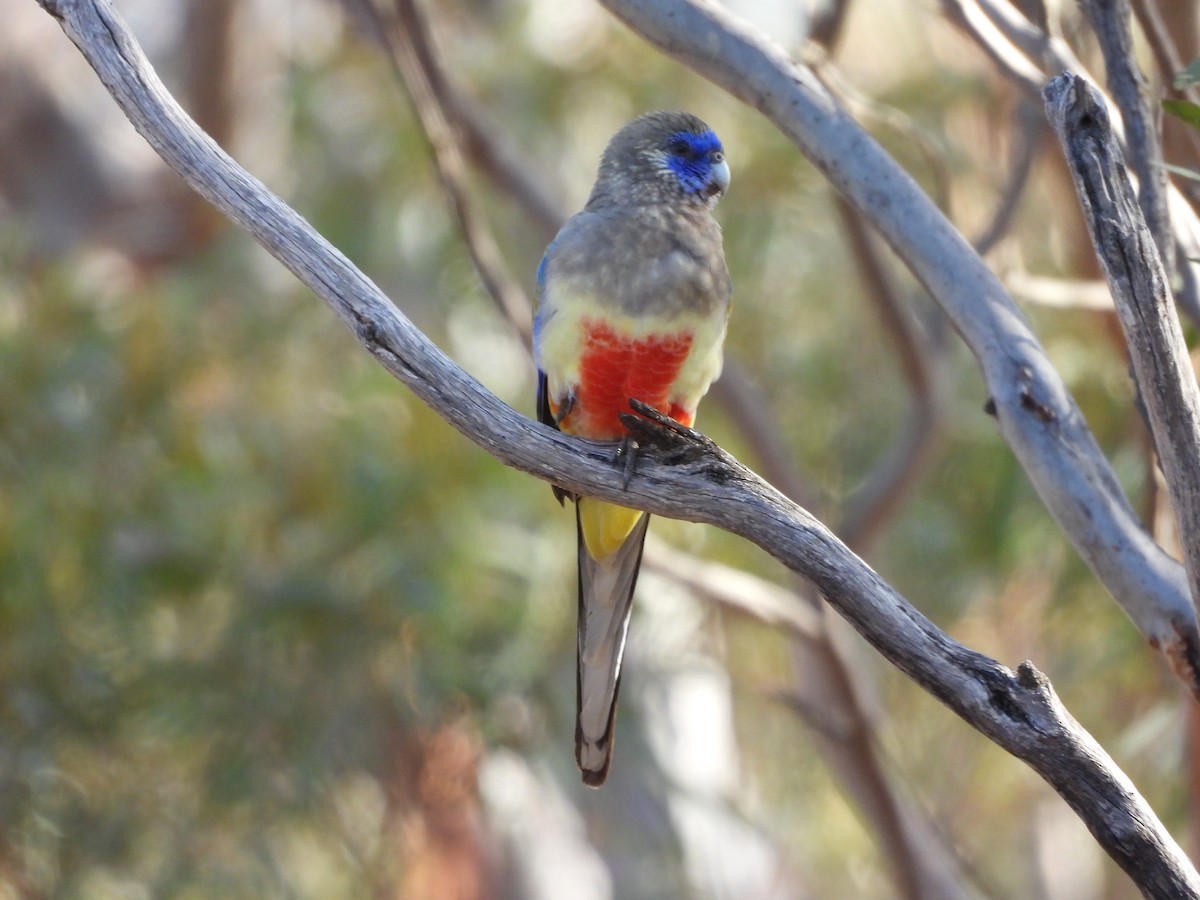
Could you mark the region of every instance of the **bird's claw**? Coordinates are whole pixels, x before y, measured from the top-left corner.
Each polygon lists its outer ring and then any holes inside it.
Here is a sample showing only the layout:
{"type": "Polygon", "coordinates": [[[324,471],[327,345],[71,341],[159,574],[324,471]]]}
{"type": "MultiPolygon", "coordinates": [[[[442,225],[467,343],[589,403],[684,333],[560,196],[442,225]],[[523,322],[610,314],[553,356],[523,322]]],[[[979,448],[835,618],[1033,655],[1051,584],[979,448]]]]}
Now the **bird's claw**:
{"type": "Polygon", "coordinates": [[[626,413],[619,414],[622,422],[629,431],[635,445],[642,448],[653,447],[659,460],[668,465],[677,465],[705,457],[715,449],[715,444],[703,434],[683,424],[657,409],[636,399],[630,399],[629,404],[636,414],[626,413]]]}
{"type": "Polygon", "coordinates": [[[572,390],[565,398],[557,410],[553,413],[554,427],[561,429],[561,424],[574,409],[577,402],[577,394],[572,390]]]}
{"type": "Polygon", "coordinates": [[[633,435],[627,434],[619,441],[613,462],[614,466],[621,465],[623,477],[623,489],[627,490],[630,482],[635,473],[639,448],[639,443],[633,435]]]}

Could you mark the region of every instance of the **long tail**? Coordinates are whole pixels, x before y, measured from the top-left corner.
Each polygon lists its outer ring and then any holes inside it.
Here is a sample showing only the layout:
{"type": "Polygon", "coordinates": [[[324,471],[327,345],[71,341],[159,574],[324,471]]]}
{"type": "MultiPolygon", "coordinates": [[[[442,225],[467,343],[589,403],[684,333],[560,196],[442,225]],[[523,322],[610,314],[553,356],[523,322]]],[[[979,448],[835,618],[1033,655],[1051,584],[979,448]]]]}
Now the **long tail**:
{"type": "Polygon", "coordinates": [[[587,498],[580,498],[576,505],[578,541],[579,600],[578,621],[576,758],[585,784],[598,788],[607,778],[613,750],[613,728],[623,656],[635,588],[649,519],[649,515],[587,498]],[[609,552],[593,555],[597,544],[606,543],[595,538],[597,521],[614,525],[623,538],[609,552]]]}

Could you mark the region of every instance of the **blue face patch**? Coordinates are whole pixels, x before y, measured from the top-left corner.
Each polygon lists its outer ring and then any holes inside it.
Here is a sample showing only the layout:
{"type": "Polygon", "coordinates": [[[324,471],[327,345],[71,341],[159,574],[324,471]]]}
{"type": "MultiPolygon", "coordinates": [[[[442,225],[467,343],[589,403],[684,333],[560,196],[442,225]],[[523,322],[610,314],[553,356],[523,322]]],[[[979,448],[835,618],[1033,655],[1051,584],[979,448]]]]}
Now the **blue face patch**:
{"type": "Polygon", "coordinates": [[[688,132],[677,132],[669,138],[665,146],[666,153],[665,166],[676,175],[684,191],[691,194],[703,194],[709,189],[715,155],[723,152],[722,143],[711,130],[700,134],[688,132]]]}

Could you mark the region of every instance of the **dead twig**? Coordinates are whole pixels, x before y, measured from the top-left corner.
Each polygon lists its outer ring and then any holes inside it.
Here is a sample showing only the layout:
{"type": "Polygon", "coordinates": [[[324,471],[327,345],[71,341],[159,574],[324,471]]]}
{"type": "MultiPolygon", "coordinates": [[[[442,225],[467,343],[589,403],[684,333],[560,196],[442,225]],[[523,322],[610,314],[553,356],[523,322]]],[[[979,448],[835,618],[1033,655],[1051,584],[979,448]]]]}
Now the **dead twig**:
{"type": "Polygon", "coordinates": [[[1152,113],[1147,102],[1148,85],[1134,57],[1133,39],[1130,22],[1132,15],[1128,0],[1083,0],[1082,5],[1091,22],[1103,52],[1109,90],[1119,110],[1125,126],[1125,155],[1138,179],[1138,201],[1168,277],[1174,272],[1175,242],[1171,229],[1167,200],[1168,174],[1162,166],[1162,149],[1159,127],[1160,112],[1152,113]]]}
{"type": "Polygon", "coordinates": [[[1134,198],[1120,150],[1109,124],[1107,108],[1100,94],[1081,77],[1068,73],[1050,81],[1045,90],[1047,114],[1061,143],[1079,195],[1087,226],[1107,278],[1125,334],[1140,395],[1143,399],[1177,519],[1184,560],[1194,601],[1200,606],[1200,392],[1153,235],[1134,198]]]}
{"type": "Polygon", "coordinates": [[[451,121],[446,83],[426,24],[413,0],[396,0],[398,18],[391,28],[370,0],[343,0],[367,27],[385,49],[400,81],[405,87],[429,145],[439,180],[457,220],[464,244],[485,289],[500,313],[528,346],[532,336],[531,302],[509,271],[485,218],[474,203],[466,186],[467,169],[460,141],[451,121]]]}

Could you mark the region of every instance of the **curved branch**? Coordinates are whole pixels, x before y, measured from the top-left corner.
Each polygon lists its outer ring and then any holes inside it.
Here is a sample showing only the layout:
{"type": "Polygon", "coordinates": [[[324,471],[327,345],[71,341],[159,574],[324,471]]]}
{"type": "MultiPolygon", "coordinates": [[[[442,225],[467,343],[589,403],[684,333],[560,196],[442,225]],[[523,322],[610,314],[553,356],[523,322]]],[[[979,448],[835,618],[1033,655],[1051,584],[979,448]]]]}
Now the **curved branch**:
{"type": "Polygon", "coordinates": [[[1022,97],[1013,118],[1013,148],[1007,166],[1009,173],[1004,186],[1000,192],[1001,199],[988,224],[981,234],[973,242],[974,249],[982,257],[986,257],[1008,232],[1027,188],[1035,160],[1047,129],[1042,112],[1038,105],[1022,97]]]}
{"type": "Polygon", "coordinates": [[[1182,567],[1168,556],[1142,527],[1074,401],[1023,316],[997,278],[906,172],[841,108],[807,67],[792,62],[779,48],[713,3],[702,0],[602,0],[605,6],[647,40],[764,113],[873,224],[947,313],[982,367],[1001,430],[1041,498],[1088,565],[1153,644],[1164,651],[1182,680],[1200,696],[1200,635],[1182,567]]]}
{"type": "Polygon", "coordinates": [[[942,7],[950,21],[973,38],[978,45],[991,59],[998,69],[1005,73],[1010,80],[1019,85],[1028,96],[1035,96],[1043,82],[1041,70],[1027,56],[1028,49],[1018,46],[974,0],[942,0],[942,7]]]}
{"type": "Polygon", "coordinates": [[[845,502],[838,531],[847,543],[864,553],[895,513],[930,460],[941,434],[943,423],[944,342],[927,339],[907,309],[883,257],[884,251],[859,212],[839,195],[837,209],[872,306],[887,338],[892,343],[901,377],[909,390],[910,404],[902,428],[863,483],[845,502]]]}
{"type": "Polygon", "coordinates": [[[397,2],[398,22],[390,29],[370,0],[342,0],[348,9],[359,16],[386,53],[413,106],[430,149],[436,171],[444,193],[455,216],[467,251],[486,291],[501,315],[528,346],[532,338],[531,302],[510,272],[483,214],[472,201],[466,187],[466,163],[448,111],[453,106],[427,27],[416,6],[411,0],[397,2]]]}
{"type": "Polygon", "coordinates": [[[248,232],[327,302],[379,362],[455,427],[506,464],[569,488],[664,515],[710,523],[748,538],[815,583],[829,601],[881,653],[985,735],[1032,766],[1076,810],[1102,845],[1150,896],[1200,898],[1200,877],[1123,773],[1061,705],[1046,679],[1027,662],[1016,673],[954,641],[916,610],[814,518],[698,434],[666,419],[640,436],[657,439],[671,466],[648,454],[626,489],[624,473],[607,464],[610,447],[568,437],[524,418],[495,398],[437,349],[369,281],[295,213],[220,150],[174,103],[108,0],[38,0],[60,22],[142,135],[192,186],[248,232]]]}

